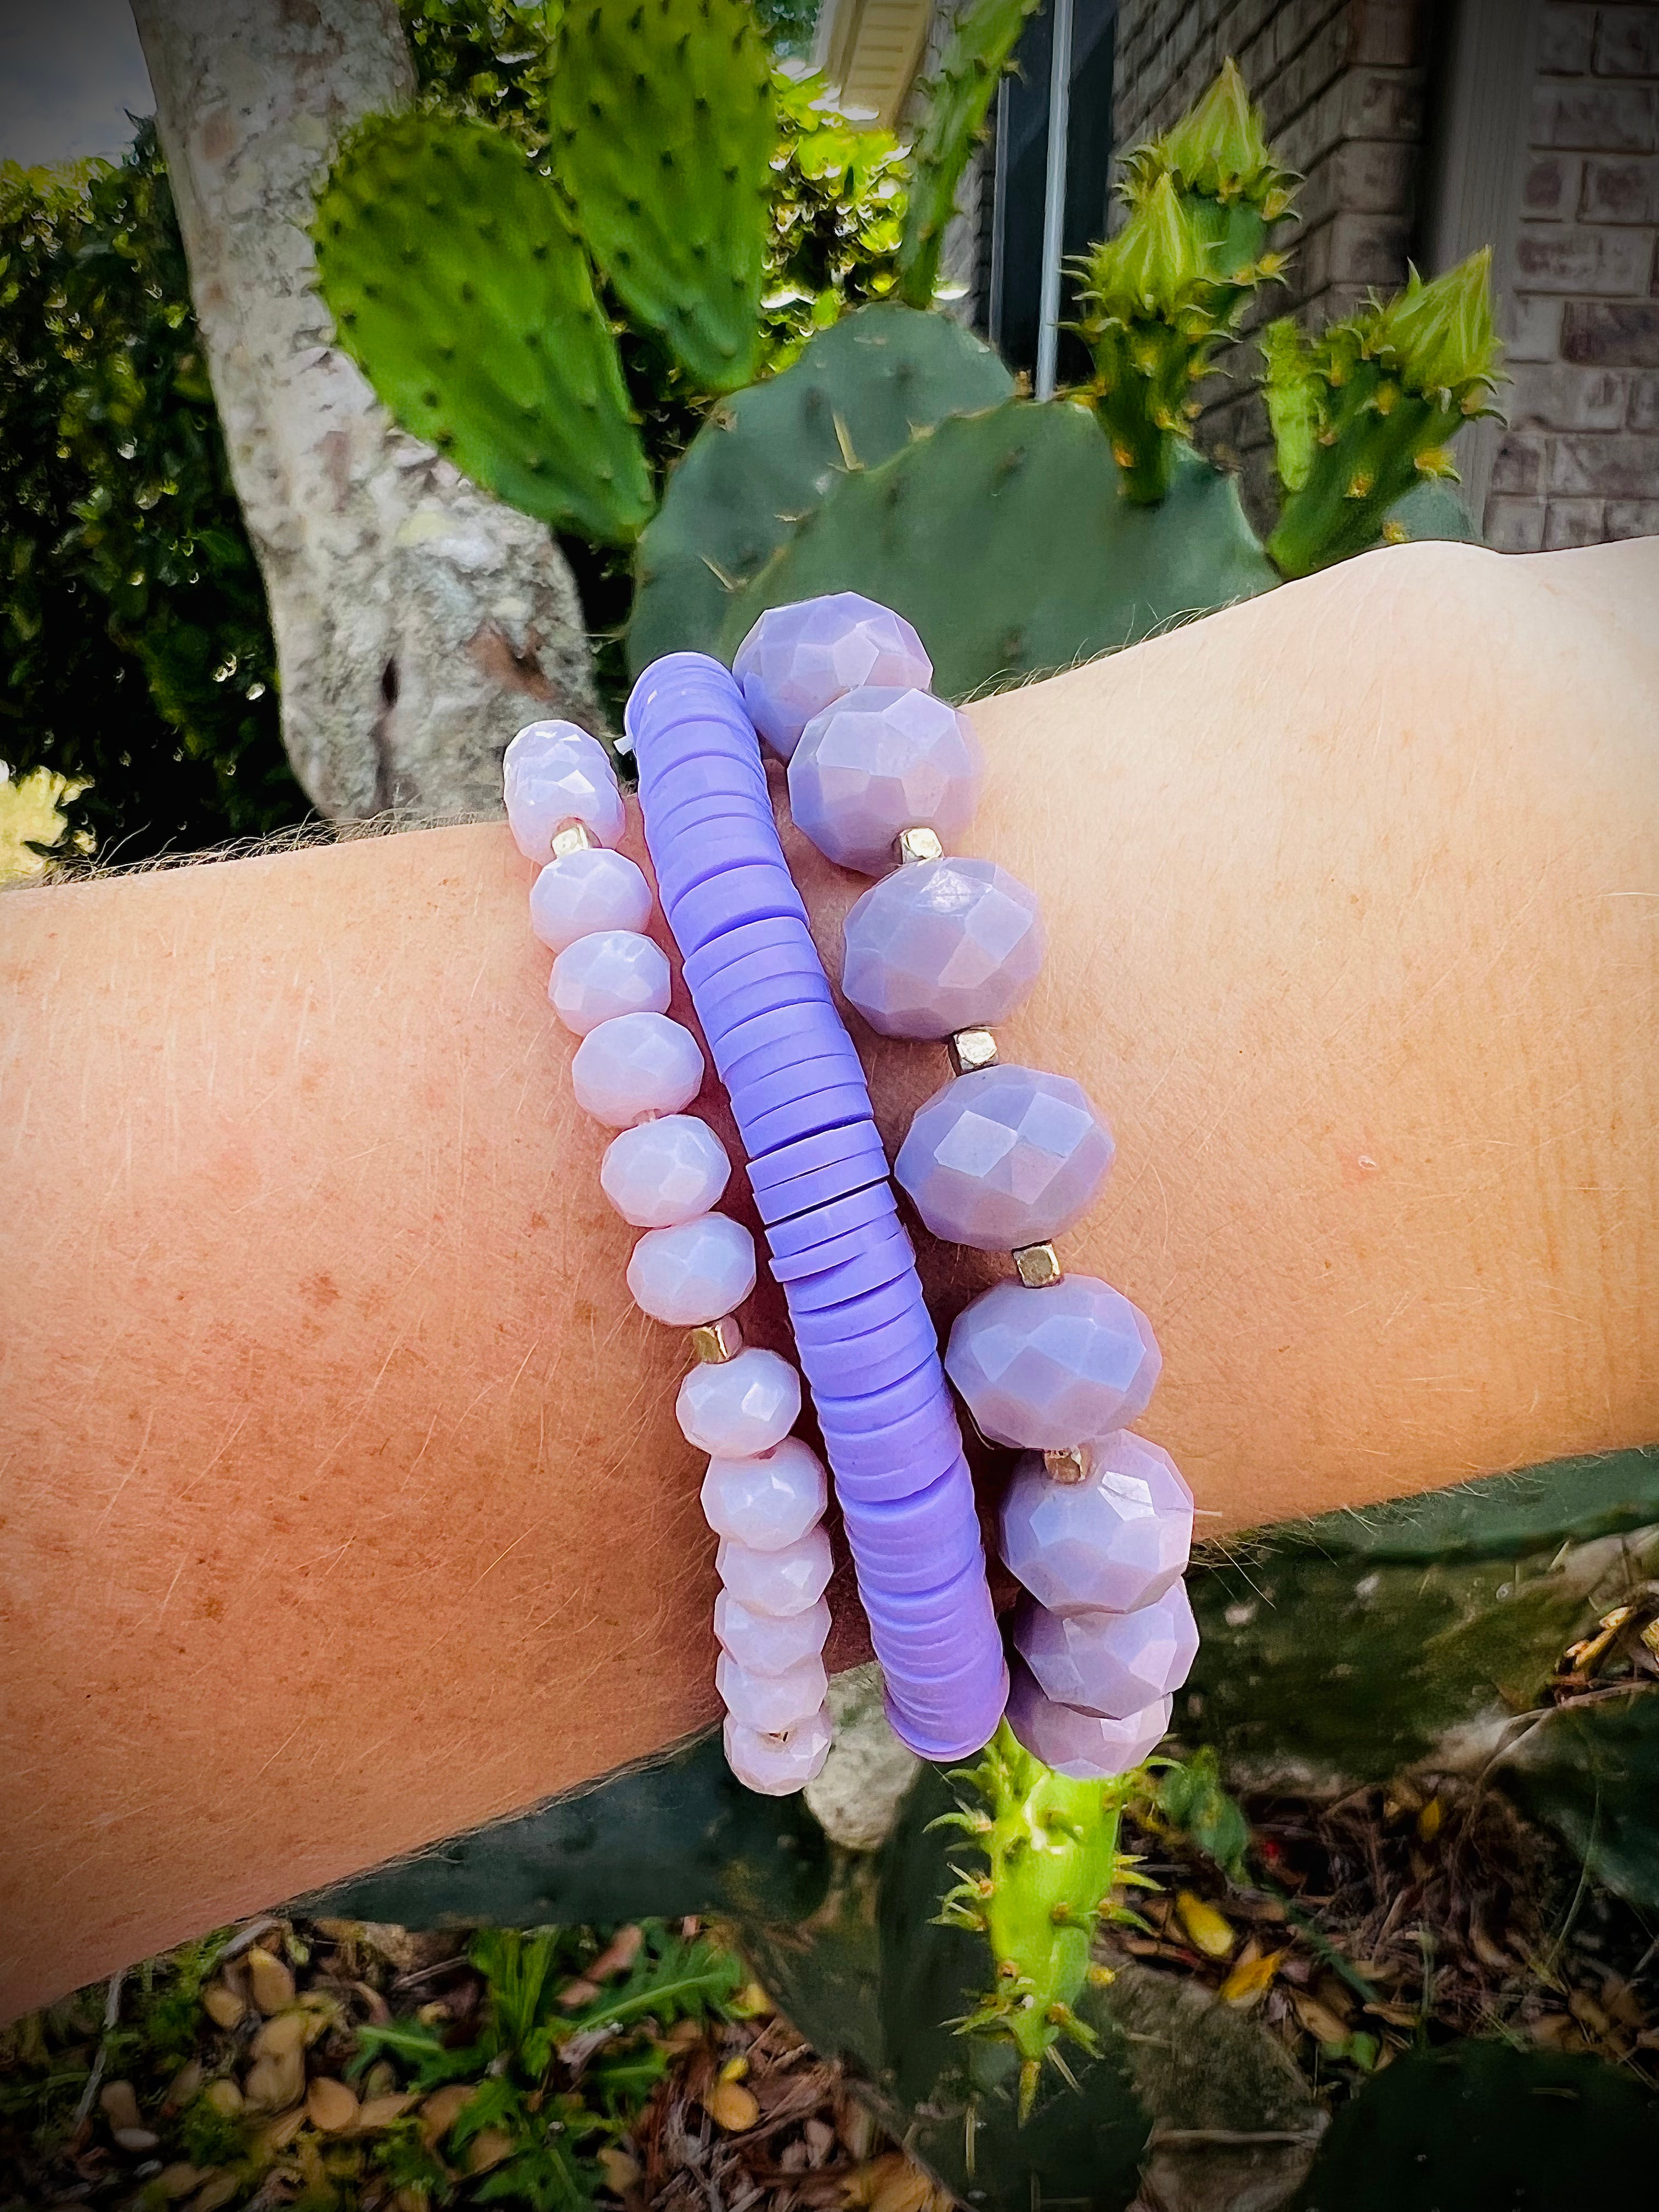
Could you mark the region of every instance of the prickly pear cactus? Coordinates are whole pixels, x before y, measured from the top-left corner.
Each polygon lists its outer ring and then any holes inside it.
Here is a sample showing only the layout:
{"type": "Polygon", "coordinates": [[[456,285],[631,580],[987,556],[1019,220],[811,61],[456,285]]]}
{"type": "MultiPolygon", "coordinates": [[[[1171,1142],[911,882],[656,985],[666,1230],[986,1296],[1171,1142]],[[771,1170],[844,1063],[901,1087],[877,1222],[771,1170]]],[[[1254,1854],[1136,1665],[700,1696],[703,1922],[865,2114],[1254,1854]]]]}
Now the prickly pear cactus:
{"type": "Polygon", "coordinates": [[[668,481],[660,510],[641,540],[636,558],[636,592],[628,637],[629,659],[635,674],[658,655],[675,649],[716,650],[730,597],[750,580],[847,473],[878,465],[947,416],[986,409],[1012,395],[1014,380],[995,354],[951,319],[885,302],[864,307],[813,337],[788,371],[732,397],[709,416],[668,481]]]}
{"type": "Polygon", "coordinates": [[[633,313],[663,336],[677,362],[704,388],[722,392],[751,381],[758,368],[763,339],[759,306],[777,125],[767,41],[746,0],[573,0],[564,14],[550,85],[550,161],[595,262],[633,313]]]}
{"type": "Polygon", "coordinates": [[[915,308],[927,308],[933,299],[945,229],[955,210],[956,194],[963,171],[983,131],[990,102],[1026,21],[1041,0],[968,0],[953,23],[937,78],[928,86],[926,113],[913,150],[910,191],[897,261],[900,297],[915,308]]]}
{"type": "Polygon", "coordinates": [[[630,540],[649,515],[653,500],[640,440],[631,417],[614,337],[596,302],[586,259],[555,192],[507,136],[475,123],[432,114],[371,118],[345,143],[319,203],[314,232],[320,286],[345,347],[398,421],[502,499],[556,527],[576,529],[603,543],[630,540]]]}
{"type": "Polygon", "coordinates": [[[954,1773],[975,1801],[934,1820],[934,1827],[958,1827],[987,1861],[982,1872],[953,1868],[959,1879],[943,1900],[940,1921],[984,1935],[993,1966],[992,1984],[958,2025],[963,2033],[988,2034],[1013,2042],[1020,2055],[1019,2111],[1023,2119],[1032,2109],[1045,2060],[1061,2064],[1056,2047],[1064,2037],[1094,2056],[1099,2041],[1073,2008],[1089,1978],[1110,1978],[1090,1962],[1093,1940],[1103,1918],[1126,1917],[1110,1900],[1113,1887],[1141,1881],[1117,1848],[1121,1809],[1143,1786],[1138,1775],[1105,1783],[1073,1780],[1054,1772],[1022,1747],[1004,1721],[975,1766],[954,1773]]]}

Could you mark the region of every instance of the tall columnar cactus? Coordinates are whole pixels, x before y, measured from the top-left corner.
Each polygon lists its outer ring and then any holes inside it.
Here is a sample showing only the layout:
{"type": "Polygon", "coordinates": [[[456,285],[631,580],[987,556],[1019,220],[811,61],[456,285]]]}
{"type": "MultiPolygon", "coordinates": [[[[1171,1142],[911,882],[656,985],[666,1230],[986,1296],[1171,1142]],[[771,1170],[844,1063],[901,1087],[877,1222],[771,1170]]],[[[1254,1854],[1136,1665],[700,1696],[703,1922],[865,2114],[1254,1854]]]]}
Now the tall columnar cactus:
{"type": "Polygon", "coordinates": [[[1406,292],[1328,329],[1310,346],[1278,325],[1267,341],[1268,396],[1285,497],[1268,549],[1284,575],[1302,576],[1376,543],[1393,506],[1422,480],[1456,479],[1447,442],[1468,419],[1489,412],[1501,349],[1492,325],[1489,286],[1490,251],[1485,249],[1427,284],[1413,270],[1406,292]]]}
{"type": "Polygon", "coordinates": [[[1010,61],[1024,22],[1041,0],[969,0],[955,20],[914,148],[912,177],[903,234],[897,257],[899,296],[912,307],[927,308],[933,299],[945,228],[952,216],[961,176],[983,131],[991,100],[1010,61]]]}
{"type": "Polygon", "coordinates": [[[1010,2039],[1020,2052],[1020,2117],[1030,2112],[1045,2060],[1064,2067],[1056,2048],[1064,2037],[1093,2054],[1097,2046],[1095,2033],[1076,2014],[1074,2003],[1092,1973],[1106,1978],[1090,1960],[1094,1936],[1103,1919],[1127,1917],[1111,1900],[1114,1887],[1145,1882],[1117,1848],[1121,1811],[1145,1786],[1138,1775],[1103,1783],[1067,1779],[1025,1751],[1004,1722],[976,1765],[952,1776],[969,1789],[974,1799],[933,1824],[959,1828],[985,1856],[983,1871],[953,1869],[959,1879],[944,1899],[939,1921],[984,1934],[993,1960],[992,1986],[958,2025],[963,2033],[990,2034],[1010,2039]]]}
{"type": "Polygon", "coordinates": [[[616,341],[595,298],[587,262],[556,191],[505,135],[477,124],[433,114],[370,118],[346,143],[319,201],[314,233],[320,283],[343,344],[400,422],[504,500],[556,527],[576,529],[603,543],[630,540],[651,513],[653,492],[623,383],[616,341]]]}
{"type": "Polygon", "coordinates": [[[677,361],[706,389],[723,392],[753,380],[763,343],[759,309],[777,125],[768,46],[747,0],[573,0],[562,23],[549,94],[553,169],[595,261],[633,313],[662,335],[677,361]]]}

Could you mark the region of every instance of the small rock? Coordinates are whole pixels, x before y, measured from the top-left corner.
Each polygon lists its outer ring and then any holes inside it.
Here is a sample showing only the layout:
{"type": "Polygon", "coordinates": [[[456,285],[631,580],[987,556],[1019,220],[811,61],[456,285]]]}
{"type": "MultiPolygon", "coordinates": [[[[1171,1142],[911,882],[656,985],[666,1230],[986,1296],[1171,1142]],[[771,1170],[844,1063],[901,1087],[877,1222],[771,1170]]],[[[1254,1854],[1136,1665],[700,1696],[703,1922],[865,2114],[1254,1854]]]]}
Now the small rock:
{"type": "Polygon", "coordinates": [[[200,2091],[204,2070],[200,2061],[192,2059],[181,2067],[167,2090],[163,2107],[171,2112],[180,2111],[192,2101],[200,2091]]]}
{"type": "Polygon", "coordinates": [[[358,2119],[360,2106],[356,2094],[346,2084],[332,2077],[320,2076],[312,2081],[307,2094],[307,2112],[313,2124],[322,2133],[341,2133],[350,2128],[358,2119]]]}
{"type": "Polygon", "coordinates": [[[503,2161],[511,2154],[514,2147],[512,2136],[501,2130],[485,2129],[471,2140],[468,2151],[467,2165],[470,2174],[477,2175],[485,2172],[503,2161]]]}
{"type": "Polygon", "coordinates": [[[240,2085],[232,2078],[225,2076],[210,2082],[203,2093],[205,2100],[225,2117],[234,2118],[244,2110],[245,2100],[240,2085]]]}
{"type": "Polygon", "coordinates": [[[421,2134],[429,2148],[447,2134],[474,2094],[474,2085],[457,2082],[443,2086],[426,2099],[420,2109],[421,2134]]]}
{"type": "Polygon", "coordinates": [[[168,2203],[175,2202],[190,2193],[206,2178],[206,2170],[198,2168],[185,2160],[167,2164],[155,2178],[155,2186],[168,2203]]]}
{"type": "Polygon", "coordinates": [[[143,2125],[136,2092],[131,2083],[125,2079],[106,2082],[100,2093],[99,2104],[114,2131],[136,2130],[143,2125]]]}
{"type": "Polygon", "coordinates": [[[805,2146],[811,2163],[815,2168],[825,2162],[833,2148],[836,2138],[834,2129],[823,2119],[814,2117],[806,2120],[803,2131],[805,2146]]]}
{"type": "Polygon", "coordinates": [[[160,2139],[155,2132],[142,2126],[116,2128],[112,2130],[112,2139],[118,2147],[130,2154],[137,2154],[151,2152],[158,2147],[160,2139]]]}
{"type": "Polygon", "coordinates": [[[204,2186],[191,2201],[190,2212],[222,2212],[222,2208],[230,2204],[244,2186],[244,2177],[234,2170],[222,2169],[211,2174],[204,2186]]]}
{"type": "Polygon", "coordinates": [[[307,2124],[308,2116],[305,2105],[297,2105],[270,2122],[260,2131],[259,2142],[264,2154],[270,2156],[279,2154],[290,2144],[307,2124]]]}
{"type": "Polygon", "coordinates": [[[388,2062],[381,2059],[371,2066],[364,2075],[358,2094],[366,2101],[393,2094],[397,2087],[396,2072],[388,2062]]]}
{"type": "Polygon", "coordinates": [[[720,2080],[716,2081],[702,2098],[703,2106],[717,2125],[727,2133],[742,2133],[756,2125],[761,2108],[753,2093],[740,2082],[720,2080]]]}
{"type": "Polygon", "coordinates": [[[416,2100],[414,2093],[396,2093],[365,2099],[360,2106],[356,2119],[356,2130],[360,2133],[370,2133],[389,2126],[404,2116],[414,2106],[416,2100]]]}
{"type": "Polygon", "coordinates": [[[302,2050],[296,2048],[277,2056],[258,2057],[249,2069],[244,2084],[247,2105],[262,2111],[279,2112],[300,2102],[306,2094],[306,2073],[302,2050]]]}
{"type": "Polygon", "coordinates": [[[252,1996],[258,2011],[269,2017],[295,2004],[295,1985],[290,1967],[262,1946],[255,1945],[246,1955],[252,1996]]]}
{"type": "Polygon", "coordinates": [[[598,2161],[607,2187],[620,2197],[641,2179],[643,2169],[635,2159],[618,2146],[608,2145],[598,2153],[598,2161]]]}
{"type": "Polygon", "coordinates": [[[307,2014],[298,2009],[279,2014],[265,2022],[257,2033],[251,2047],[255,2058],[283,2058],[304,2049],[312,2023],[307,2014]]]}
{"type": "Polygon", "coordinates": [[[224,2030],[233,2030],[242,2020],[246,2008],[240,1996],[222,1981],[216,1981],[207,1985],[202,1993],[202,2002],[204,2009],[216,2026],[224,2030]]]}

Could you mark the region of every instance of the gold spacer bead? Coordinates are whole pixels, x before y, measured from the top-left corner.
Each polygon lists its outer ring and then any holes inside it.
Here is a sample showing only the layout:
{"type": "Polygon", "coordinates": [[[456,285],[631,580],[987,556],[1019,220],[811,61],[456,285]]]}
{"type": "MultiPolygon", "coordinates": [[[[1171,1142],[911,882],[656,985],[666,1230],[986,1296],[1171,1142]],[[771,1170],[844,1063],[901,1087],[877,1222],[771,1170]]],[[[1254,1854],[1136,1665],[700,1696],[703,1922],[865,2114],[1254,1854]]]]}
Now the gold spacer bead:
{"type": "Polygon", "coordinates": [[[988,1028],[973,1027],[957,1031],[947,1039],[947,1054],[953,1074],[959,1075],[998,1065],[999,1054],[994,1036],[988,1028]]]}
{"type": "Polygon", "coordinates": [[[1062,1280],[1062,1270],[1053,1243],[1043,1242],[1014,1250],[1012,1255],[1021,1283],[1028,1287],[1041,1288],[1052,1286],[1062,1280]]]}
{"type": "Polygon", "coordinates": [[[896,848],[901,866],[943,859],[943,847],[936,833],[930,827],[916,826],[903,830],[897,840],[896,848]]]}
{"type": "Polygon", "coordinates": [[[1051,1479],[1062,1485],[1078,1485],[1087,1479],[1088,1464],[1083,1447],[1073,1447],[1059,1449],[1047,1449],[1042,1454],[1046,1471],[1051,1479]]]}
{"type": "Polygon", "coordinates": [[[739,1324],[733,1316],[726,1316],[712,1322],[695,1327],[690,1331],[693,1352],[699,1364],[720,1364],[733,1359],[744,1349],[744,1338],[739,1324]]]}
{"type": "Polygon", "coordinates": [[[562,823],[555,829],[550,845],[551,854],[556,858],[577,851],[594,849],[599,842],[586,823],[577,819],[573,818],[562,823]]]}

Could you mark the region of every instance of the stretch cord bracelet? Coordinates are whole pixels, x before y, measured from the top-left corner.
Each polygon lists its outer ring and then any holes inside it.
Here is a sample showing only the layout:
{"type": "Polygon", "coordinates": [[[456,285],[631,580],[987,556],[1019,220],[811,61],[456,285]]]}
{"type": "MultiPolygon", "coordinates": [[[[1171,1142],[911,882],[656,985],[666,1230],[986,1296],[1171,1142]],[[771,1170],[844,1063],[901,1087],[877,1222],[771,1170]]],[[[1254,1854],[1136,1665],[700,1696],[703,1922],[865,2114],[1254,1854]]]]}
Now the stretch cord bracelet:
{"type": "MultiPolygon", "coordinates": [[[[907,1232],[901,1224],[860,1064],[836,1009],[781,852],[755,730],[731,674],[702,655],[674,654],[648,668],[629,699],[626,726],[638,760],[641,811],[665,912],[683,957],[684,978],[743,1139],[754,1194],[818,1418],[895,1730],[920,1755],[945,1760],[970,1754],[994,1733],[1007,1698],[1007,1674],[991,1603],[972,1485],[907,1232]]],[[[889,659],[926,679],[928,666],[908,628],[887,617],[889,659]]],[[[866,638],[866,671],[882,659],[866,638]]]]}
{"type": "Polygon", "coordinates": [[[1008,1723],[1029,1751],[1072,1777],[1114,1776],[1138,1765],[1161,1739],[1199,1641],[1182,1577],[1190,1547],[1194,1501],[1169,1455],[1126,1428],[1148,1404],[1162,1362],[1149,1322],[1127,1299],[1097,1278],[1064,1273],[1051,1241],[1074,1224],[1095,1198],[1114,1158],[1111,1137],[1083,1090],[1069,1079],[1000,1062],[993,1028],[1025,1000],[1041,968],[1044,939],[1035,895],[987,860],[945,858],[941,842],[966,830],[979,793],[978,749],[967,719],[929,694],[932,667],[908,624],[857,594],[842,593],[765,613],[737,653],[733,669],[757,730],[786,761],[793,822],[832,862],[869,875],[891,869],[850,908],[844,927],[843,994],[882,1035],[946,1042],[953,1079],[917,1110],[894,1172],[927,1229],[941,1239],[1012,1255],[1017,1279],[995,1285],[969,1305],[952,1328],[944,1364],[984,1437],[1024,1453],[1000,1507],[1001,1556],[1026,1592],[1014,1614],[1008,1723]],[[875,650],[901,633],[908,653],[875,650]]]}
{"type": "Polygon", "coordinates": [[[821,1521],[828,1493],[823,1463],[791,1431],[802,1404],[797,1372],[775,1352],[744,1346],[735,1313],[754,1288],[757,1255],[750,1231],[714,1209],[730,1178],[730,1161],[716,1133],[684,1109],[702,1087],[706,1063],[695,1037],[666,1015],[672,986],[667,957],[644,933],[653,903],[643,872],[614,848],[623,830],[623,805],[605,749],[572,723],[544,720],[519,732],[503,762],[507,821],[521,852],[542,865],[530,897],[532,929],[555,955],[548,995],[562,1023],[580,1038],[571,1072],[577,1103],[616,1134],[604,1155],[600,1185],[622,1218],[641,1230],[626,1274],[635,1303],[653,1319],[690,1329],[696,1363],[680,1387],[676,1413],[688,1441],[711,1455],[701,1498],[717,1536],[722,1589],[714,1619],[722,1651],[716,1678],[728,1711],[725,1738],[729,1763],[750,1788],[776,1796],[797,1790],[821,1770],[831,1742],[822,1650],[831,1620],[823,1596],[833,1562],[821,1521]]]}

